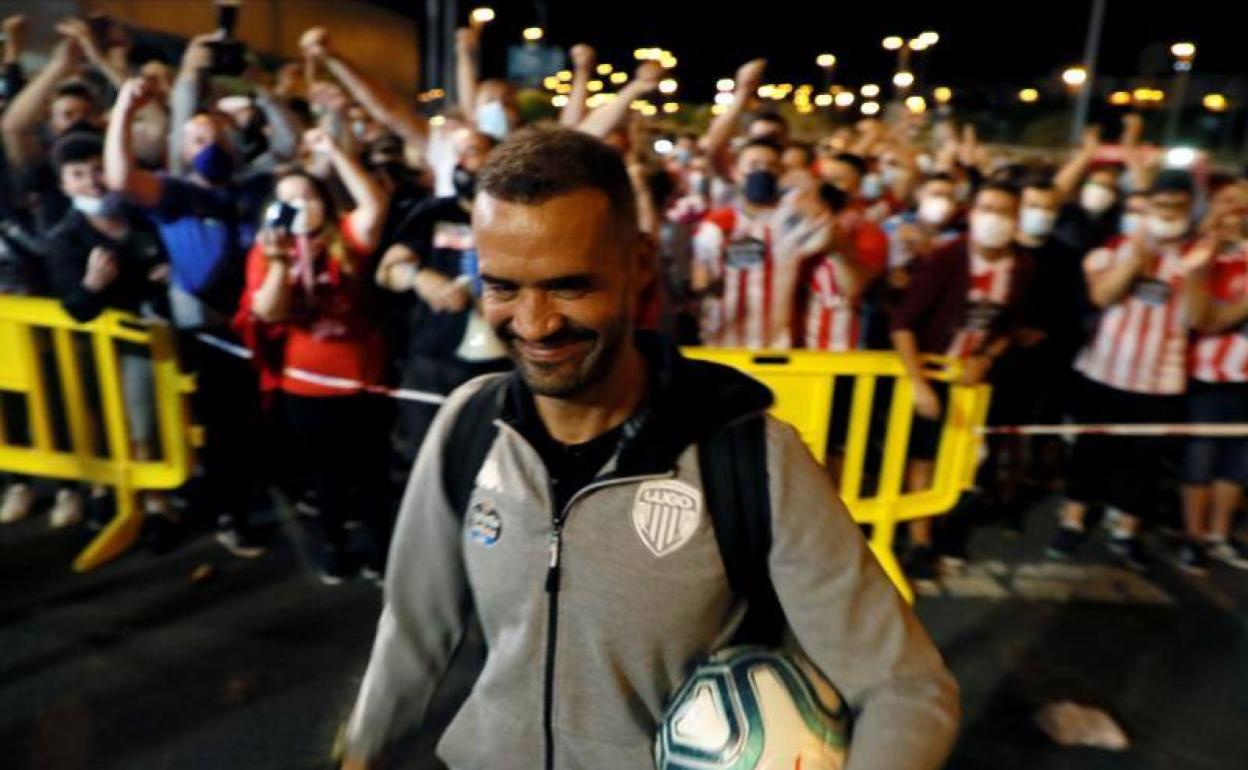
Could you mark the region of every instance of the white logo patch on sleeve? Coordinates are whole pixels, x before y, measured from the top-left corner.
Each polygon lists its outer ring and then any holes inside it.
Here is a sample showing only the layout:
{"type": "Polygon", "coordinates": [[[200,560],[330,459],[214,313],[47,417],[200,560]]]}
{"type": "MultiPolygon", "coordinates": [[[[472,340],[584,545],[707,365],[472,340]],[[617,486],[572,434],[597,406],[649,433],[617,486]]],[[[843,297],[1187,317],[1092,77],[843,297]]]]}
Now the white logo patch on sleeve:
{"type": "Polygon", "coordinates": [[[682,481],[666,480],[643,483],[638,490],[632,512],[634,528],[642,543],[657,557],[664,557],[683,547],[693,536],[701,520],[702,512],[702,495],[698,489],[682,481]]]}

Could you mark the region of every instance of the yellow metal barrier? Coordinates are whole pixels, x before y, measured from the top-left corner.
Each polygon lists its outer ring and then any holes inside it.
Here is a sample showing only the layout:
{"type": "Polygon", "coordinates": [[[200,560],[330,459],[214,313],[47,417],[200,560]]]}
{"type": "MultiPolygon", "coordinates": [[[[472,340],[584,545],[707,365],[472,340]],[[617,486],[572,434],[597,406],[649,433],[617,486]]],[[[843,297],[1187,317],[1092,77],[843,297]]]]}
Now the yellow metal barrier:
{"type": "Polygon", "coordinates": [[[931,488],[916,492],[904,492],[905,469],[914,401],[913,388],[897,355],[889,352],[832,353],[809,351],[761,352],[757,351],[696,348],[684,351],[688,356],[732,366],[766,384],[777,398],[772,414],[794,426],[819,462],[825,462],[836,382],[854,383],[838,489],[841,497],[856,521],[872,525],[871,548],[892,581],[909,602],[914,598],[892,549],[897,523],[946,513],[953,508],[962,492],[973,485],[982,438],[976,430],[985,424],[990,397],[990,387],[956,385],[962,369],[957,361],[932,358],[926,362],[933,380],[951,383],[931,488]],[[893,380],[892,399],[887,408],[882,434],[873,436],[871,430],[876,383],[885,380],[893,380]],[[864,495],[863,480],[872,437],[877,439],[880,459],[875,493],[864,495]]]}
{"type": "Polygon", "coordinates": [[[5,296],[0,299],[0,395],[23,400],[28,439],[20,443],[15,440],[15,426],[6,425],[0,409],[0,471],[110,486],[116,491],[117,515],[74,561],[75,571],[87,571],[121,554],[138,538],[143,518],[134,496],[140,491],[173,489],[184,483],[190,472],[192,435],[185,398],[194,389],[193,380],[179,371],[171,330],[164,324],[143,322],[127,314],[109,311],[85,325],[74,322],[54,300],[5,296]],[[118,343],[133,346],[150,359],[153,372],[155,433],[160,457],[154,460],[136,460],[129,437],[118,343]],[[79,354],[86,346],[98,381],[99,415],[89,406],[87,373],[79,354]],[[52,396],[59,388],[69,446],[56,445],[52,396]],[[103,426],[103,450],[96,448],[96,422],[103,426]],[[49,358],[56,366],[44,365],[49,358]]]}

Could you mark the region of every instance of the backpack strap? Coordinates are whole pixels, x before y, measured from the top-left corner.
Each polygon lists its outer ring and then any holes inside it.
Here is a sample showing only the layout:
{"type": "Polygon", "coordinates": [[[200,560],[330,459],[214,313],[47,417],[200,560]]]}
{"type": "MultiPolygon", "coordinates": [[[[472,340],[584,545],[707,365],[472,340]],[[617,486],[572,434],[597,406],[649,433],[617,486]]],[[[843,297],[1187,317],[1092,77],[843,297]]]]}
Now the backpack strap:
{"type": "Polygon", "coordinates": [[[465,514],[478,472],[497,436],[498,429],[494,422],[501,413],[510,376],[500,376],[487,383],[467,399],[456,417],[442,451],[443,483],[446,494],[453,508],[461,518],[465,514]]]}
{"type": "Polygon", "coordinates": [[[781,645],[784,629],[784,615],[770,577],[768,560],[771,544],[770,487],[767,468],[765,416],[759,415],[735,423],[719,430],[699,443],[699,457],[704,493],[729,583],[735,594],[748,600],[747,614],[733,644],[757,644],[773,647],[781,645]]]}

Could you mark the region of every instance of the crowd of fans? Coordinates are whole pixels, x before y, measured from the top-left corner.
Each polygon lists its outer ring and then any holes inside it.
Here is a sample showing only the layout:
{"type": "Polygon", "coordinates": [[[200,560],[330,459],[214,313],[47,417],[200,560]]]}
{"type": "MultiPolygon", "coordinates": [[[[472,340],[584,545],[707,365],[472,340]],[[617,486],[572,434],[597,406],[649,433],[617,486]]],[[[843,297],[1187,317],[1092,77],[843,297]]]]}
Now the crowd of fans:
{"type": "MultiPolygon", "coordinates": [[[[515,90],[508,82],[477,78],[477,31],[459,31],[456,102],[433,119],[359,70],[321,27],[301,36],[302,59],[267,74],[253,62],[237,77],[222,79],[218,35],[193,38],[178,65],[132,61],[124,28],[66,19],[47,65],[28,79],[22,63],[25,19],[4,19],[0,294],[52,296],[82,323],[109,309],[168,319],[178,333],[181,364],[199,378],[193,414],[206,433],[189,506],[216,519],[221,544],[240,556],[260,556],[265,547],[247,515],[263,482],[303,491],[299,508],[318,518],[324,537],[323,579],[332,584],[358,572],[376,579],[384,565],[393,510],[391,469],[410,464],[437,408],[435,398],[391,400],[364,386],[386,384],[437,397],[479,374],[510,367],[503,347],[476,308],[483,293],[470,226],[475,177],[496,144],[523,127],[515,90]],[[348,529],[364,524],[369,546],[353,553],[348,529]]],[[[734,98],[701,135],[675,134],[656,152],[655,124],[629,107],[660,86],[661,65],[645,61],[615,99],[591,110],[586,103],[596,52],[583,44],[572,49],[572,93],[557,122],[600,138],[626,156],[642,227],[656,242],[655,280],[639,322],[690,344],[759,349],[896,350],[916,398],[906,488],[930,486],[949,387],[928,377],[923,355],[960,358],[964,382],[994,384],[993,424],[1248,423],[1248,181],[1232,172],[1166,168],[1136,115],[1127,115],[1115,146],[1104,145],[1095,129],[1061,162],[980,143],[972,126],[905,113],[833,127],[819,137],[793,137],[783,116],[756,108],[765,61],[749,61],[736,73],[734,98]]],[[[1089,508],[1108,509],[1113,555],[1139,570],[1150,565],[1137,533],[1156,518],[1161,480],[1179,483],[1186,527],[1175,557],[1185,570],[1205,572],[1211,559],[1248,570],[1248,549],[1231,535],[1248,475],[1248,439],[1093,434],[1074,440],[993,438],[975,508],[1017,526],[1024,481],[1065,489],[1066,501],[1049,556],[1069,559],[1086,540],[1089,508]]],[[[942,526],[917,521],[909,533],[905,563],[913,578],[931,578],[965,559],[965,530],[955,517],[942,526]]],[[[155,451],[150,363],[131,353],[121,356],[129,429],[136,457],[155,451]]],[[[67,485],[58,488],[51,518],[57,527],[107,517],[108,495],[67,485]]],[[[36,507],[41,484],[9,475],[0,521],[22,519],[36,507]]],[[[188,502],[151,494],[143,501],[154,533],[174,529],[188,502]]],[[[834,468],[848,403],[836,403],[829,464],[834,468]]]]}

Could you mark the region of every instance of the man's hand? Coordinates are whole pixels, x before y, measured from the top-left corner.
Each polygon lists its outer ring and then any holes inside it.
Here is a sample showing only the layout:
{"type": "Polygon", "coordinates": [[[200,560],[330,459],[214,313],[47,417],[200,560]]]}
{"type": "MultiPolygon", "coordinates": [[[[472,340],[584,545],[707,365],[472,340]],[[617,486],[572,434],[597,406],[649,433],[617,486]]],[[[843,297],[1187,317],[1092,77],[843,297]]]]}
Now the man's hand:
{"type": "Polygon", "coordinates": [[[171,267],[169,263],[165,262],[154,266],[148,270],[147,278],[149,282],[163,284],[168,284],[170,279],[171,271],[171,267]]]}
{"type": "Polygon", "coordinates": [[[308,97],[311,104],[325,113],[332,114],[345,115],[350,102],[341,87],[334,83],[320,81],[311,85],[308,90],[308,97]]]}
{"type": "Polygon", "coordinates": [[[128,118],[133,116],[137,111],[153,99],[153,94],[147,82],[142,78],[135,77],[128,80],[124,83],[119,91],[114,108],[122,115],[128,118]]]}
{"type": "Polygon", "coordinates": [[[1123,116],[1122,120],[1123,128],[1121,140],[1122,145],[1130,147],[1138,145],[1142,137],[1144,128],[1144,123],[1142,117],[1137,113],[1132,112],[1123,116]]]}
{"type": "Polygon", "coordinates": [[[1094,155],[1099,150],[1101,143],[1101,130],[1099,125],[1091,125],[1084,130],[1081,143],[1081,151],[1088,156],[1094,155]]]}
{"type": "Polygon", "coordinates": [[[270,264],[289,264],[291,249],[290,237],[285,231],[266,227],[258,233],[258,238],[263,254],[270,264]]]}
{"type": "Polygon", "coordinates": [[[303,56],[308,59],[317,60],[333,57],[333,48],[328,30],[324,27],[317,26],[306,30],[300,37],[300,48],[303,56]]]}
{"type": "Polygon", "coordinates": [[[435,298],[435,302],[429,303],[436,311],[453,313],[462,311],[470,307],[473,298],[467,287],[459,281],[450,281],[448,285],[439,292],[435,298]]]}
{"type": "Polygon", "coordinates": [[[594,48],[587,44],[580,44],[573,46],[570,50],[570,57],[575,71],[587,73],[593,68],[596,63],[596,52],[594,48]]]}
{"type": "Polygon", "coordinates": [[[992,366],[993,362],[992,358],[986,355],[974,355],[967,359],[964,364],[961,382],[964,385],[978,385],[985,381],[986,377],[992,366]]]}
{"type": "Polygon", "coordinates": [[[96,247],[91,252],[88,259],[87,268],[81,285],[88,291],[94,293],[99,293],[103,291],[117,279],[119,272],[119,266],[115,254],[110,250],[100,247],[96,247]]]}
{"type": "Polygon", "coordinates": [[[941,416],[941,407],[939,399],[935,391],[925,379],[921,379],[914,382],[914,407],[917,415],[930,420],[939,420],[941,416]]]}
{"type": "Polygon", "coordinates": [[[756,92],[760,84],[767,64],[767,60],[760,58],[745,63],[738,68],[735,78],[735,87],[736,93],[752,97],[756,92]]]}
{"type": "Polygon", "coordinates": [[[192,76],[201,71],[209,69],[212,63],[212,50],[208,44],[219,40],[221,35],[217,32],[194,36],[189,41],[180,65],[180,75],[192,76]]]}
{"type": "Polygon", "coordinates": [[[310,151],[327,157],[332,155],[338,151],[338,147],[333,138],[326,130],[318,128],[308,130],[304,133],[303,138],[304,147],[310,151]]]}
{"type": "Polygon", "coordinates": [[[3,33],[5,40],[5,63],[16,62],[24,50],[26,33],[28,26],[28,20],[24,15],[16,14],[6,17],[0,25],[0,29],[3,33]]]}
{"type": "Polygon", "coordinates": [[[103,58],[86,22],[78,18],[70,17],[64,19],[56,24],[55,31],[64,38],[74,40],[86,56],[94,62],[103,58]]]}
{"type": "Polygon", "coordinates": [[[644,88],[646,94],[658,88],[659,83],[663,76],[664,72],[662,67],[659,63],[652,61],[645,61],[636,69],[632,83],[637,85],[639,90],[644,88]]]}
{"type": "Polygon", "coordinates": [[[927,229],[916,223],[902,223],[897,230],[897,237],[909,253],[916,256],[925,254],[928,250],[931,237],[927,229]]]}

